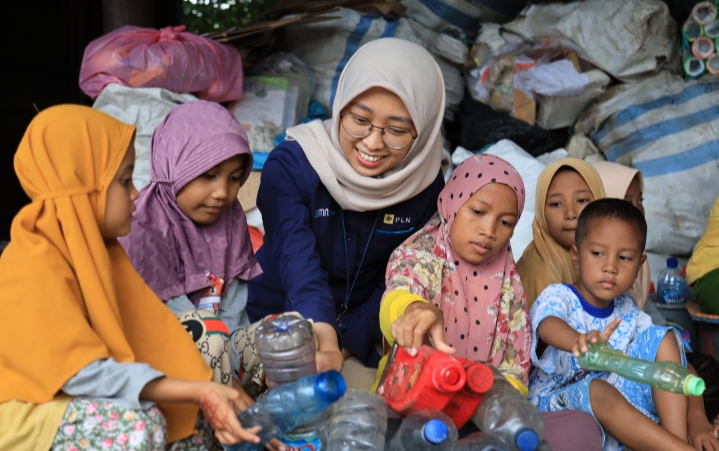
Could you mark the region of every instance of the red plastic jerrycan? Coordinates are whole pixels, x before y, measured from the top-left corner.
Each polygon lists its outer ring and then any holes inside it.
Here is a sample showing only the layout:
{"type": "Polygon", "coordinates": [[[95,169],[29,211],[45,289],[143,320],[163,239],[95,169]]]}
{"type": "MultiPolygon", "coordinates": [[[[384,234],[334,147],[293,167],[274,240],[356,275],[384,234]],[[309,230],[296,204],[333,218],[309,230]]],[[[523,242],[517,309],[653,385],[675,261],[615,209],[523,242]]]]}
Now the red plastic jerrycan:
{"type": "Polygon", "coordinates": [[[395,345],[391,351],[377,390],[378,394],[382,396],[392,410],[405,416],[415,411],[426,409],[435,409],[442,410],[450,401],[455,394],[464,388],[466,381],[466,372],[462,364],[456,359],[426,345],[422,345],[419,349],[416,356],[412,357],[401,347],[395,345]]]}
{"type": "Polygon", "coordinates": [[[494,375],[491,369],[485,364],[474,362],[461,358],[455,358],[462,363],[466,373],[466,383],[462,390],[456,392],[449,403],[441,410],[452,419],[456,426],[460,429],[468,422],[478,407],[483,398],[484,394],[491,388],[494,382],[494,375]]]}

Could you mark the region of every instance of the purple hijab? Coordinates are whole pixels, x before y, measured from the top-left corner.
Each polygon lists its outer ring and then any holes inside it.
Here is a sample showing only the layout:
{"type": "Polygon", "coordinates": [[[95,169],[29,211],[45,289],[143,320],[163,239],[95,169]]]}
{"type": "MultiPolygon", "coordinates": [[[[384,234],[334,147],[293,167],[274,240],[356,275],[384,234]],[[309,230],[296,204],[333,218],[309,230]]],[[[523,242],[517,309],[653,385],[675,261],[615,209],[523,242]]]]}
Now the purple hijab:
{"type": "Polygon", "coordinates": [[[245,214],[238,200],[234,200],[229,209],[210,225],[197,225],[182,212],[177,204],[176,195],[186,184],[232,156],[247,154],[247,159],[242,179],[243,185],[249,176],[253,160],[246,135],[239,123],[230,112],[218,104],[204,101],[197,101],[174,107],[153,133],[150,152],[151,164],[151,182],[140,191],[131,231],[129,235],[120,239],[134,266],[146,282],[163,302],[185,293],[197,306],[202,290],[211,286],[205,271],[226,276],[225,287],[235,278],[249,280],[262,272],[252,250],[245,214]]]}

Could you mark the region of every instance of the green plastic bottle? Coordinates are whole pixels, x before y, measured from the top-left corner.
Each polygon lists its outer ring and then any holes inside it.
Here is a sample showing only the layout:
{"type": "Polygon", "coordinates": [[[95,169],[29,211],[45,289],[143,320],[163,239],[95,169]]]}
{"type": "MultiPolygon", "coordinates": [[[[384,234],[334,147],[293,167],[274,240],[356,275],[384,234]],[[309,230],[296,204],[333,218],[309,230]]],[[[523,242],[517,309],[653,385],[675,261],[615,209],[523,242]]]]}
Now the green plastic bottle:
{"type": "Polygon", "coordinates": [[[669,392],[693,396],[699,396],[705,391],[705,382],[700,378],[692,374],[683,366],[675,362],[652,362],[627,356],[619,351],[611,348],[605,343],[591,343],[587,345],[589,352],[583,353],[578,360],[581,367],[590,370],[613,372],[627,379],[652,386],[669,392]]]}

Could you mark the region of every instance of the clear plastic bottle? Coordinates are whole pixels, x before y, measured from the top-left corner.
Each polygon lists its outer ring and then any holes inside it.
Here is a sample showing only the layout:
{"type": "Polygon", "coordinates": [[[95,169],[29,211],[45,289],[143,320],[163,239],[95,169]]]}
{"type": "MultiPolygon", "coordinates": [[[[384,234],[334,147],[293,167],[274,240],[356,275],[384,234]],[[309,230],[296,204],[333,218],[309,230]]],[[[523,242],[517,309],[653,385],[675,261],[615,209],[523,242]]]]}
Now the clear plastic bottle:
{"type": "Polygon", "coordinates": [[[677,267],[678,263],[676,258],[671,257],[667,259],[667,267],[659,273],[657,280],[657,302],[664,304],[680,304],[685,303],[686,299],[687,285],[685,279],[681,276],[680,271],[677,267]]]}
{"type": "Polygon", "coordinates": [[[509,447],[504,440],[497,436],[489,433],[481,432],[476,432],[458,441],[455,451],[510,451],[509,447]]]}
{"type": "Polygon", "coordinates": [[[609,371],[633,381],[646,384],[669,392],[695,396],[701,395],[706,387],[703,379],[691,374],[685,367],[678,363],[665,361],[661,362],[652,362],[628,356],[617,350],[611,348],[605,343],[588,343],[589,352],[582,354],[579,359],[579,365],[586,369],[600,371],[609,371]]]}
{"type": "Polygon", "coordinates": [[[388,412],[386,403],[383,398],[376,394],[363,390],[348,390],[346,394],[337,402],[333,406],[329,423],[327,447],[327,451],[368,451],[383,450],[385,446],[385,435],[387,427],[387,420],[388,412]]]}
{"type": "Polygon", "coordinates": [[[316,348],[311,324],[303,318],[292,316],[280,316],[260,325],[255,332],[255,344],[266,374],[270,390],[287,383],[296,381],[302,377],[317,373],[315,358],[316,348]]]}
{"type": "Polygon", "coordinates": [[[258,444],[246,442],[235,445],[223,445],[227,451],[249,451],[262,449],[268,441],[292,429],[323,412],[327,411],[333,403],[342,397],[346,390],[346,384],[341,374],[335,371],[330,371],[306,377],[296,382],[287,384],[272,391],[237,416],[243,428],[263,427],[258,434],[262,442],[258,444]]]}
{"type": "Polygon", "coordinates": [[[493,386],[484,396],[477,410],[475,417],[478,421],[477,425],[482,431],[494,434],[502,438],[510,447],[514,451],[536,451],[544,435],[544,424],[540,413],[537,408],[506,380],[499,371],[492,367],[495,376],[493,386]]]}
{"type": "MultiPolygon", "coordinates": [[[[316,354],[316,346],[311,324],[305,319],[294,316],[280,316],[259,326],[255,333],[255,341],[258,353],[266,374],[270,391],[284,384],[296,381],[302,377],[315,374],[317,370],[315,358],[316,354]]],[[[326,436],[329,417],[328,412],[324,412],[316,418],[311,419],[297,428],[278,438],[288,447],[300,449],[308,444],[312,446],[315,451],[319,451],[326,443],[326,436]]]]}
{"type": "Polygon", "coordinates": [[[385,450],[390,451],[452,451],[457,443],[458,433],[456,427],[449,417],[438,410],[432,409],[426,409],[414,412],[405,418],[394,436],[387,445],[385,450]]]}

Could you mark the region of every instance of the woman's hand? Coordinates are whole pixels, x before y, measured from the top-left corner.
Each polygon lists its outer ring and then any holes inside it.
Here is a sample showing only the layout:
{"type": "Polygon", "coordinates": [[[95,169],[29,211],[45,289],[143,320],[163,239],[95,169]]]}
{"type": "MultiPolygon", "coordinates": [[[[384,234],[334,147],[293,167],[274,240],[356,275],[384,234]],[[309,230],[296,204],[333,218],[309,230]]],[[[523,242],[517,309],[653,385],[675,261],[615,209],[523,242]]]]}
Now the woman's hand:
{"type": "Polygon", "coordinates": [[[396,342],[406,350],[412,356],[416,355],[417,351],[422,344],[425,335],[428,334],[435,348],[447,354],[454,354],[455,350],[446,343],[444,337],[444,323],[443,314],[441,310],[432,304],[427,302],[416,302],[409,305],[406,309],[404,314],[397,320],[391,324],[391,333],[396,342]]]}
{"type": "Polygon", "coordinates": [[[581,353],[585,353],[589,351],[586,343],[608,342],[610,338],[621,322],[621,316],[613,321],[601,332],[594,330],[587,334],[578,334],[577,339],[572,348],[572,352],[575,357],[579,358],[581,353]]]}
{"type": "Polygon", "coordinates": [[[249,429],[243,429],[237,417],[237,413],[246,410],[250,405],[243,397],[239,391],[214,382],[197,383],[197,403],[214,431],[217,439],[224,444],[234,444],[244,441],[259,443],[260,439],[256,434],[261,430],[260,426],[249,429]]]}
{"type": "Polygon", "coordinates": [[[332,350],[330,351],[317,351],[316,356],[316,363],[318,372],[324,372],[330,370],[335,370],[341,373],[344,363],[344,358],[341,352],[332,350]]]}
{"type": "Polygon", "coordinates": [[[316,363],[318,372],[322,372],[330,370],[334,370],[341,372],[344,365],[344,358],[342,352],[339,347],[337,333],[333,327],[326,323],[315,323],[314,325],[318,347],[316,355],[316,363]]]}

